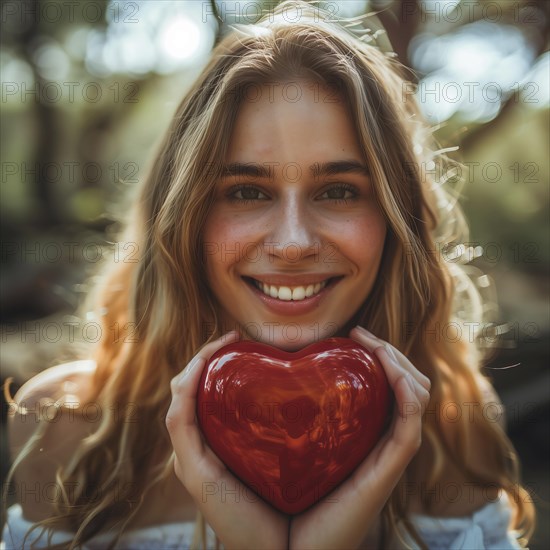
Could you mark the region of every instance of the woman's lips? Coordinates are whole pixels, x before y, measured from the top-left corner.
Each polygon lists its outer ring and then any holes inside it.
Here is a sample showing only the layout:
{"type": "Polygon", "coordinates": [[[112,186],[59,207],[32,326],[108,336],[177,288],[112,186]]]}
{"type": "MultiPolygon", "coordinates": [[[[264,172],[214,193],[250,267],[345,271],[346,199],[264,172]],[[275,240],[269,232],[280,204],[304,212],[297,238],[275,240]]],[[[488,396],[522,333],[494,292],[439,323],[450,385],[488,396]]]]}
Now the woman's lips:
{"type": "MultiPolygon", "coordinates": [[[[318,307],[320,303],[332,289],[344,276],[338,276],[336,277],[328,278],[324,287],[317,293],[299,300],[284,300],[266,294],[257,287],[256,279],[248,277],[243,277],[243,279],[256,296],[262,301],[267,308],[276,313],[286,315],[298,315],[308,313],[318,307]]],[[[310,285],[301,285],[305,287],[310,285]]]]}

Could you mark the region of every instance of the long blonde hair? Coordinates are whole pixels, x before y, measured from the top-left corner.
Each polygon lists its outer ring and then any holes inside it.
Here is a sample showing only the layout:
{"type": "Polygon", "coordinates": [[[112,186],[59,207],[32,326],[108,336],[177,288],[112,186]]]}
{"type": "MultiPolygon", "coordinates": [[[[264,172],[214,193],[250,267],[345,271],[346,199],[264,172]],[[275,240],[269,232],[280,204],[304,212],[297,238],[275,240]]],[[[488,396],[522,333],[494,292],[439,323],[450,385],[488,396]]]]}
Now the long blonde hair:
{"type": "MultiPolygon", "coordinates": [[[[201,236],[238,109],[249,85],[303,78],[336,87],[348,104],[388,227],[383,259],[373,290],[356,315],[357,321],[400,349],[432,382],[431,407],[442,407],[445,402],[483,402],[479,387],[482,356],[474,340],[441,338],[441,327],[456,321],[459,308],[469,321],[483,322],[481,295],[460,264],[447,262],[439,250],[447,243],[459,244],[468,234],[454,191],[442,180],[435,182],[423,168],[427,162],[448,166],[448,161],[438,153],[410,95],[404,95],[400,65],[371,44],[361,40],[301,0],[285,2],[256,25],[237,28],[220,42],[203,72],[179,106],[138,195],[123,238],[139,248],[139,262],[109,265],[95,303],[105,334],[94,353],[96,363],[91,398],[106,411],[96,432],[84,439],[69,463],[58,470],[56,478],[62,494],[54,516],[36,525],[52,529],[69,526],[76,532],[73,542],[52,547],[73,550],[117,521],[122,530],[139,509],[146,491],[172,474],[173,452],[164,422],[170,399],[170,381],[203,344],[222,334],[217,304],[206,282],[201,236]],[[112,403],[137,403],[138,423],[113,418],[112,403]],[[285,22],[285,11],[292,7],[300,11],[299,21],[285,22]],[[86,487],[97,488],[100,498],[91,502],[86,496],[86,487]],[[109,328],[115,323],[122,329],[116,342],[109,328]],[[75,480],[77,489],[69,494],[63,487],[75,480]]],[[[530,536],[535,512],[520,484],[515,451],[503,431],[476,410],[475,425],[464,416],[457,425],[456,445],[446,443],[437,414],[425,417],[423,444],[430,447],[433,463],[426,493],[443,479],[443,463],[449,459],[478,484],[495,484],[510,494],[516,511],[514,525],[530,536]],[[485,464],[470,461],[467,453],[472,425],[481,431],[491,450],[485,464]]],[[[384,509],[386,532],[402,519],[420,544],[424,545],[408,521],[408,503],[398,485],[384,509]]],[[[434,511],[435,500],[425,498],[426,511],[434,511]]],[[[21,460],[19,456],[10,470],[10,477],[21,460]]]]}

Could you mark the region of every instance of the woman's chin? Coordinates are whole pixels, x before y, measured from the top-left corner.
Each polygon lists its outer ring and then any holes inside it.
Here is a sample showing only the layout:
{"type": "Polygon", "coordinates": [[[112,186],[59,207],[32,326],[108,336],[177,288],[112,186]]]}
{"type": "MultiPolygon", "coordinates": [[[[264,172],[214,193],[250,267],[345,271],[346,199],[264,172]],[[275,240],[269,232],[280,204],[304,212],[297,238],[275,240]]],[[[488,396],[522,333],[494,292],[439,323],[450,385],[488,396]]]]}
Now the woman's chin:
{"type": "Polygon", "coordinates": [[[265,331],[261,334],[252,334],[248,331],[242,335],[242,339],[249,339],[272,346],[284,351],[291,352],[298,351],[318,341],[335,336],[340,336],[341,331],[333,330],[316,330],[301,328],[299,325],[295,324],[287,327],[283,330],[276,326],[272,331],[265,331]]]}

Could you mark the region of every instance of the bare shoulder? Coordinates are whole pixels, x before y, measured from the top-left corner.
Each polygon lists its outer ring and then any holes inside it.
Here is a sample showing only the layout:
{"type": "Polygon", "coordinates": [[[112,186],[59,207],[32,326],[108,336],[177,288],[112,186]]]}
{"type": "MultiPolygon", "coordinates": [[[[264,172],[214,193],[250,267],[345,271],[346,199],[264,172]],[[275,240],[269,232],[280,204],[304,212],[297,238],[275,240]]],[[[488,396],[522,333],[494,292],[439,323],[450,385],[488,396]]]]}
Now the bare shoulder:
{"type": "Polygon", "coordinates": [[[16,499],[22,506],[24,516],[31,521],[37,521],[49,516],[53,502],[51,493],[57,469],[66,464],[77,443],[94,430],[94,425],[70,408],[77,404],[85,402],[95,368],[94,361],[75,361],[47,369],[32,378],[21,387],[10,404],[8,419],[8,442],[11,461],[19,461],[14,477],[14,487],[16,499]]]}
{"type": "Polygon", "coordinates": [[[67,421],[77,416],[70,414],[63,414],[62,406],[73,407],[78,403],[82,403],[85,399],[90,386],[90,381],[95,369],[95,363],[91,361],[75,361],[49,368],[28,380],[19,390],[10,404],[8,419],[10,451],[17,453],[28,441],[33,434],[41,421],[45,421],[49,428],[62,424],[65,432],[67,428],[67,421]]]}
{"type": "MultiPolygon", "coordinates": [[[[102,415],[101,410],[93,407],[89,408],[89,414],[71,411],[70,406],[78,401],[85,407],[95,404],[89,398],[90,383],[95,370],[95,363],[91,361],[77,361],[47,369],[24,384],[14,397],[8,420],[8,436],[11,459],[20,461],[14,473],[14,489],[17,502],[21,504],[24,518],[36,522],[52,516],[54,502],[57,497],[56,473],[59,468],[68,464],[79,444],[99,427],[102,415]],[[44,431],[30,449],[25,448],[31,444],[39,426],[44,426],[44,431]],[[63,402],[67,407],[58,407],[63,402]]],[[[173,521],[195,521],[196,506],[173,472],[166,482],[151,489],[148,495],[147,503],[130,523],[130,527],[137,528],[173,521]]],[[[66,489],[71,490],[70,484],[66,489]]]]}
{"type": "Polygon", "coordinates": [[[31,378],[21,387],[14,397],[15,402],[40,394],[50,394],[56,391],[63,382],[78,382],[85,378],[90,378],[95,371],[95,362],[92,360],[80,360],[61,364],[44,370],[31,378]]]}

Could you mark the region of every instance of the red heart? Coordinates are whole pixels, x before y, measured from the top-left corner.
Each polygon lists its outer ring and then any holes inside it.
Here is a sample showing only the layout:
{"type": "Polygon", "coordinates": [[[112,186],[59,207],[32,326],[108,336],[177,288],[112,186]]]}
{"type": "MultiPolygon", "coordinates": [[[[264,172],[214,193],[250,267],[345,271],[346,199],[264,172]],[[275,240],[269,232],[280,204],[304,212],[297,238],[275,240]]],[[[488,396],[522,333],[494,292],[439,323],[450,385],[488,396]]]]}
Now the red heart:
{"type": "MultiPolygon", "coordinates": [[[[286,514],[300,513],[326,495],[348,476],[369,453],[381,436],[390,408],[390,392],[384,370],[375,356],[355,341],[345,338],[331,338],[313,344],[295,353],[289,353],[267,345],[251,341],[242,341],[225,346],[212,356],[202,375],[197,402],[197,414],[200,426],[209,445],[230,470],[258,495],[286,514]]],[[[243,495],[221,494],[233,488],[208,487],[203,496],[213,495],[219,491],[222,498],[256,498],[252,492],[243,495]]]]}

